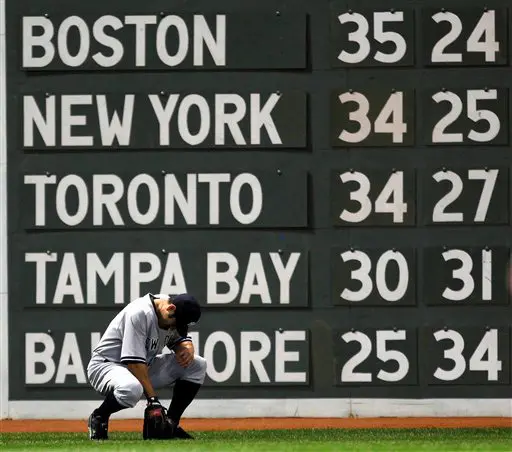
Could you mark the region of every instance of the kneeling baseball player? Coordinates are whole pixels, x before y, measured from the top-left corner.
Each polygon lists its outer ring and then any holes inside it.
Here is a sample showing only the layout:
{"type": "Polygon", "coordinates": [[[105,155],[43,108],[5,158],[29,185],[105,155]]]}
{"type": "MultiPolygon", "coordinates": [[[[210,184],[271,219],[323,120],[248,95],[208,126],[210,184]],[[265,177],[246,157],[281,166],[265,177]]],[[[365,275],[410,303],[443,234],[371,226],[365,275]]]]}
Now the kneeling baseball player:
{"type": "Polygon", "coordinates": [[[200,305],[194,297],[188,294],[183,294],[174,296],[163,294],[148,294],[129,303],[110,323],[93,352],[87,370],[89,382],[96,391],[105,396],[103,403],[93,411],[88,420],[89,438],[95,440],[108,439],[108,424],[110,415],[124,409],[134,407],[144,394],[148,402],[144,410],[143,439],[192,439],[178,424],[183,413],[196,396],[205,379],[206,369],[206,360],[195,354],[193,344],[188,332],[189,326],[198,322],[201,315],[200,305]],[[161,404],[155,390],[161,388],[168,387],[174,384],[173,396],[167,411],[161,404]],[[166,345],[172,353],[161,353],[166,345]]]}

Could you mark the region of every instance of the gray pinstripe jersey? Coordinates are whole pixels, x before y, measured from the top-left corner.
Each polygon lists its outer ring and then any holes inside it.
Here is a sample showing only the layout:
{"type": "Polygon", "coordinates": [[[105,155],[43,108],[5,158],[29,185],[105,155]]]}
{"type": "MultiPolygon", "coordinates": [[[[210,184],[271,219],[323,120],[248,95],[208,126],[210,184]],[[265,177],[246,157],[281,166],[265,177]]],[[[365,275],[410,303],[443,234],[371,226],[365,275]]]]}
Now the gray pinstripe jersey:
{"type": "Polygon", "coordinates": [[[93,352],[93,357],[98,355],[108,361],[120,363],[137,362],[151,364],[156,355],[160,354],[165,346],[172,347],[183,340],[175,329],[165,330],[158,327],[158,320],[155,309],[149,293],[131,302],[111,321],[93,352]]]}

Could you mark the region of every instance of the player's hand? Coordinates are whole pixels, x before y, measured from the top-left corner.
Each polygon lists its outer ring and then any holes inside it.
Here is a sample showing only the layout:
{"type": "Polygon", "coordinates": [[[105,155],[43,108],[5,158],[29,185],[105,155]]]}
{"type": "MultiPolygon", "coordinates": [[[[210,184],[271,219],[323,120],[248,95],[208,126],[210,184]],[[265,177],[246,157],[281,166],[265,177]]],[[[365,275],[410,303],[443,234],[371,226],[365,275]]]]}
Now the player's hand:
{"type": "Polygon", "coordinates": [[[188,341],[178,344],[175,348],[176,358],[179,365],[185,368],[189,366],[193,360],[195,352],[194,347],[192,342],[188,341]]]}
{"type": "Polygon", "coordinates": [[[150,408],[154,409],[158,409],[162,408],[162,405],[157,396],[155,396],[147,398],[147,406],[150,408]]]}

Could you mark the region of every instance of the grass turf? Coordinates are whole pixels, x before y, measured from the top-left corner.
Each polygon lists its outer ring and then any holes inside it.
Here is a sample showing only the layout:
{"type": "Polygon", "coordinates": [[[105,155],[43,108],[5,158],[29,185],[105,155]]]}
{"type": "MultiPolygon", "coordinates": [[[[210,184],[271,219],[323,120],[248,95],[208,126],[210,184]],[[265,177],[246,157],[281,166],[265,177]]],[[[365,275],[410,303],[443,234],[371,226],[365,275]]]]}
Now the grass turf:
{"type": "Polygon", "coordinates": [[[512,429],[485,429],[367,429],[353,430],[331,429],[288,430],[200,432],[194,432],[195,441],[142,441],[139,433],[110,432],[110,441],[94,442],[89,440],[86,433],[8,433],[0,434],[0,451],[69,451],[73,452],[97,450],[108,452],[112,451],[141,452],[167,451],[180,452],[218,452],[222,451],[259,452],[265,451],[278,452],[308,451],[312,452],[337,451],[512,451],[512,429]]]}

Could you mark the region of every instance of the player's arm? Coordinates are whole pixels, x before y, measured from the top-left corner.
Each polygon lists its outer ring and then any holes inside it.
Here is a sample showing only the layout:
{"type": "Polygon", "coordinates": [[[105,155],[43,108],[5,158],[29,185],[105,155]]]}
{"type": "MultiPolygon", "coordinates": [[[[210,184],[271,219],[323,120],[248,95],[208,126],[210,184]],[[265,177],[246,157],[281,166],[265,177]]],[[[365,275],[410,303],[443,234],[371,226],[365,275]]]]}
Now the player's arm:
{"type": "Polygon", "coordinates": [[[127,366],[132,373],[140,382],[143,387],[146,398],[149,399],[157,396],[155,391],[151,383],[149,376],[148,368],[147,364],[137,363],[128,363],[127,366]]]}
{"type": "Polygon", "coordinates": [[[125,365],[139,381],[143,387],[146,398],[156,397],[156,393],[150,381],[148,368],[146,360],[147,354],[145,344],[148,336],[146,319],[144,313],[134,313],[127,317],[124,328],[120,362],[125,365]]]}
{"type": "Polygon", "coordinates": [[[193,343],[191,338],[188,334],[188,329],[186,326],[185,328],[177,331],[177,337],[171,345],[170,343],[170,347],[176,354],[176,358],[179,364],[183,367],[188,367],[194,358],[195,352],[193,343]]]}

